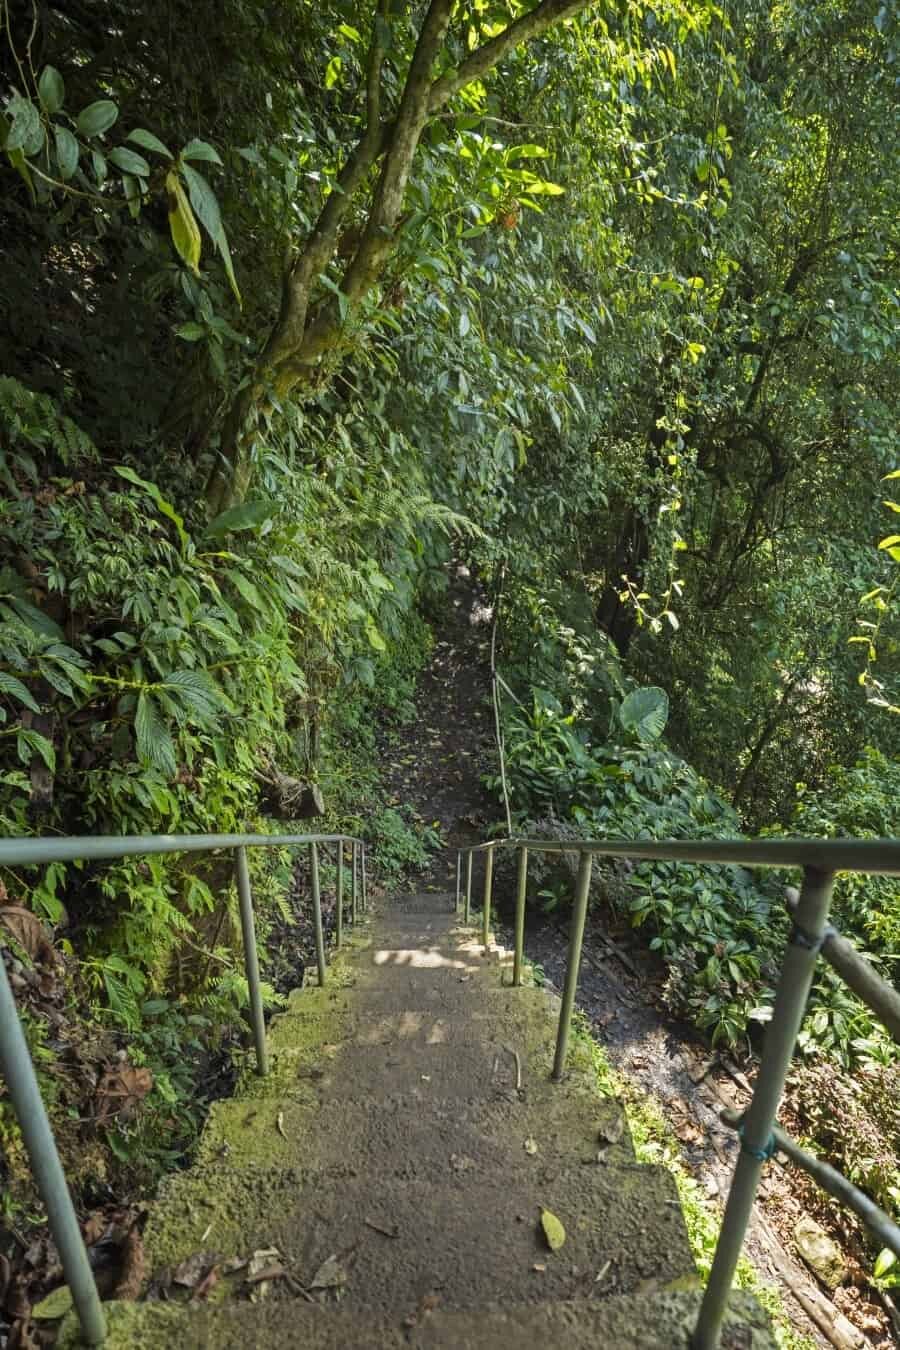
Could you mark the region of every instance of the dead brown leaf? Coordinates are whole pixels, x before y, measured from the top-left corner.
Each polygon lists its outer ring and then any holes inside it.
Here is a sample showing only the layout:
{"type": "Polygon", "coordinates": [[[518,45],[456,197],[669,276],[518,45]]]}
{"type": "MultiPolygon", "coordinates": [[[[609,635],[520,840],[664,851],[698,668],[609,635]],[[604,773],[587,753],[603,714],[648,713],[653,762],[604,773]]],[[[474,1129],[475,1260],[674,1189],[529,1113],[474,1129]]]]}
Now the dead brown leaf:
{"type": "Polygon", "coordinates": [[[324,1261],[317,1271],[309,1286],[310,1290],[342,1287],[347,1283],[347,1272],[338,1259],[337,1255],[332,1255],[324,1261]]]}
{"type": "Polygon", "coordinates": [[[182,1261],[172,1272],[172,1282],[193,1291],[212,1265],[216,1263],[216,1254],[208,1251],[202,1251],[193,1254],[182,1261]]]}
{"type": "Polygon", "coordinates": [[[32,960],[55,964],[58,958],[44,926],[40,919],[30,911],[21,906],[11,905],[3,905],[0,909],[0,922],[14,940],[27,954],[32,960]]]}
{"type": "Polygon", "coordinates": [[[254,1283],[260,1279],[263,1272],[272,1265],[281,1263],[282,1256],[278,1248],[273,1247],[266,1249],[258,1249],[253,1252],[247,1263],[247,1282],[254,1283]]]}
{"type": "Polygon", "coordinates": [[[121,1272],[113,1294],[115,1300],[136,1301],[141,1292],[146,1274],[146,1263],[141,1232],[136,1222],[124,1237],[121,1248],[121,1272]]]}
{"type": "Polygon", "coordinates": [[[102,1122],[116,1117],[122,1119],[131,1115],[137,1106],[152,1089],[153,1079],[151,1071],[144,1067],[135,1067],[126,1063],[103,1074],[97,1088],[96,1099],[97,1119],[102,1122]]]}
{"type": "Polygon", "coordinates": [[[193,1299],[199,1301],[205,1300],[208,1297],[218,1280],[218,1267],[213,1265],[197,1285],[194,1290],[193,1295],[193,1299]]]}
{"type": "Polygon", "coordinates": [[[427,1318],[440,1304],[442,1296],[434,1292],[422,1296],[416,1311],[404,1318],[403,1325],[408,1328],[414,1328],[427,1318]]]}

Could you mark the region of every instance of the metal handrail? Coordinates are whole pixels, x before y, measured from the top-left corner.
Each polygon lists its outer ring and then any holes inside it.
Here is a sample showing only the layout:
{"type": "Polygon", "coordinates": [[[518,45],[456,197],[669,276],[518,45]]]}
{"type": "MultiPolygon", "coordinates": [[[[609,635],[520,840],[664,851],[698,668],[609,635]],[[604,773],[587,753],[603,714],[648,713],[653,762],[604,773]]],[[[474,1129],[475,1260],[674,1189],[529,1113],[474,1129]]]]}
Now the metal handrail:
{"type": "Polygon", "coordinates": [[[510,837],[462,847],[458,850],[456,906],[459,910],[462,894],[462,857],[467,856],[464,917],[470,919],[473,855],[485,852],[482,936],[486,948],[489,941],[494,851],[499,848],[518,851],[514,948],[513,987],[521,986],[528,852],[577,853],[579,860],[552,1077],[557,1082],[564,1072],[576,992],[594,855],[687,862],[803,869],[803,883],[799,892],[789,888],[786,901],[793,920],[750,1106],[741,1117],[725,1111],[722,1122],[738,1130],[741,1143],[711,1269],[691,1343],[693,1350],[716,1350],[763,1165],[780,1150],[864,1220],[884,1245],[900,1256],[900,1226],[833,1168],[808,1154],[776,1125],[776,1115],[801,1026],[819,953],[825,956],[853,990],[877,1015],[900,1043],[900,996],[827,920],[836,872],[855,872],[900,875],[900,839],[624,840],[542,840],[510,837]]]}
{"type": "MultiPolygon", "coordinates": [[[[365,843],[348,834],[212,834],[206,835],[92,836],[0,840],[0,866],[45,864],[60,861],[77,861],[179,853],[233,850],[250,1008],[258,1075],[269,1073],[255,926],[246,849],[309,846],[318,982],[324,986],[327,972],[322,921],[319,867],[319,845],[337,844],[336,945],[340,948],[343,932],[343,848],[351,845],[351,922],[355,923],[360,909],[367,908],[365,843]]],[[[6,971],[0,958],[0,1072],[5,1080],[73,1301],[83,1336],[89,1345],[101,1345],[106,1337],[106,1324],[102,1306],[6,971]]]]}

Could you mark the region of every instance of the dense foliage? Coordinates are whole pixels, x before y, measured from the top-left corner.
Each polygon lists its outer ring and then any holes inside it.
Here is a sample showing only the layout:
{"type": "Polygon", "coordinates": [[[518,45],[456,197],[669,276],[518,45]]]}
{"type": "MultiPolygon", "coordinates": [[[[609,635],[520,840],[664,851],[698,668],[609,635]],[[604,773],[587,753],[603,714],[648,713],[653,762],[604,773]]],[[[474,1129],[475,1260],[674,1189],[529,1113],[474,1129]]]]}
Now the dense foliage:
{"type": "MultiPolygon", "coordinates": [[[[711,0],[554,0],[300,5],[249,0],[159,6],[1,0],[0,111],[0,820],[4,834],[269,829],[259,782],[270,769],[322,783],[333,823],[354,823],[373,778],[375,709],[410,712],[411,677],[428,644],[417,606],[440,589],[450,551],[466,540],[485,576],[504,577],[502,663],[522,703],[505,709],[515,812],[602,833],[694,836],[766,829],[821,833],[894,833],[898,770],[895,512],[884,482],[899,459],[890,408],[897,398],[898,15],[875,0],[740,0],[722,9],[711,0]]],[[[181,858],[3,873],[7,896],[55,928],[104,1027],[146,1038],[158,1103],[191,1094],[168,1076],[186,1015],[221,1027],[246,995],[234,949],[233,892],[223,868],[181,858]]],[[[639,866],[615,895],[669,963],[671,999],[717,1039],[738,1042],[764,1013],[784,921],[777,889],[736,870],[639,866]]],[[[823,976],[805,1048],[871,1065],[890,1053],[866,1014],[823,976]]],[[[894,885],[841,882],[838,919],[894,974],[900,910],[894,885]]],[[[423,856],[411,822],[392,810],[372,823],[386,875],[423,856]]],[[[277,914],[288,861],[254,864],[263,933],[277,914]]]]}

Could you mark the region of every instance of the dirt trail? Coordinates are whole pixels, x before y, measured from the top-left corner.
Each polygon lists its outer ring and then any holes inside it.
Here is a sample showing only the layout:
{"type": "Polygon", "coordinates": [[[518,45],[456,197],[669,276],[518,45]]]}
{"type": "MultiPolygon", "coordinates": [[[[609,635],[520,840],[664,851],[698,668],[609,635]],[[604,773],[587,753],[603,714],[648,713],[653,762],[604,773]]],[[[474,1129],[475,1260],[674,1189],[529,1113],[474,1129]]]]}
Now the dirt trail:
{"type": "MultiPolygon", "coordinates": [[[[663,967],[628,927],[610,937],[604,916],[594,914],[588,921],[578,998],[613,1066],[659,1103],[680,1146],[683,1161],[713,1206],[724,1206],[737,1149],[735,1135],[719,1123],[722,1107],[746,1107],[753,1068],[711,1053],[690,1028],[669,1016],[662,1003],[663,967]]],[[[491,615],[487,600],[465,567],[452,573],[446,616],[437,631],[434,651],[417,690],[418,721],[409,727],[382,735],[387,781],[396,797],[408,802],[429,821],[439,821],[447,847],[434,861],[425,886],[441,890],[455,886],[456,846],[481,840],[497,829],[502,809],[482,785],[481,775],[496,772],[497,760],[490,701],[489,639],[491,615]]],[[[837,1291],[833,1305],[792,1251],[791,1231],[804,1209],[791,1173],[774,1162],[764,1175],[747,1249],[763,1279],[781,1288],[785,1308],[797,1330],[817,1345],[880,1350],[899,1344],[890,1334],[886,1318],[852,1284],[837,1291]],[[821,1320],[833,1325],[827,1338],[803,1308],[816,1304],[821,1320]]],[[[530,911],[526,939],[527,955],[544,968],[548,983],[562,987],[568,941],[564,923],[530,911]]],[[[512,894],[501,873],[494,884],[498,918],[509,917],[512,894]]],[[[480,896],[480,875],[476,866],[474,896],[480,896]]]]}

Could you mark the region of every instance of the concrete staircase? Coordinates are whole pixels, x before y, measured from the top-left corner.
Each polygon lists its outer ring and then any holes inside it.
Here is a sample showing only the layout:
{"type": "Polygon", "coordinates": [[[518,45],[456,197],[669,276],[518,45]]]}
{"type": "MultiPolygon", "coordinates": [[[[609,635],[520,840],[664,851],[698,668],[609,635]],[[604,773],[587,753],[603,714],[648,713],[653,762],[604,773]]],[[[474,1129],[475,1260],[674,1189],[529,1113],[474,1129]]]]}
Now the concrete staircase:
{"type": "MultiPolygon", "coordinates": [[[[597,1095],[589,1050],[575,1042],[566,1082],[550,1083],[557,1002],[539,988],[511,989],[507,954],[493,946],[487,953],[451,912],[452,896],[399,898],[358,931],[331,968],[327,987],[299,989],[269,1029],[272,1073],[265,1081],[248,1075],[234,1098],[213,1107],[194,1169],[171,1178],[154,1207],[146,1232],[151,1302],[108,1305],[111,1347],[308,1347],[312,1350],[388,1350],[396,1346],[465,1350],[606,1347],[639,1350],[686,1348],[700,1295],[675,1187],[666,1169],[637,1164],[619,1103],[597,1095]],[[552,1252],[539,1225],[545,1207],[565,1225],[566,1243],[552,1252]]],[[[738,1294],[722,1345],[767,1350],[774,1345],[762,1313],[738,1294]]]]}

